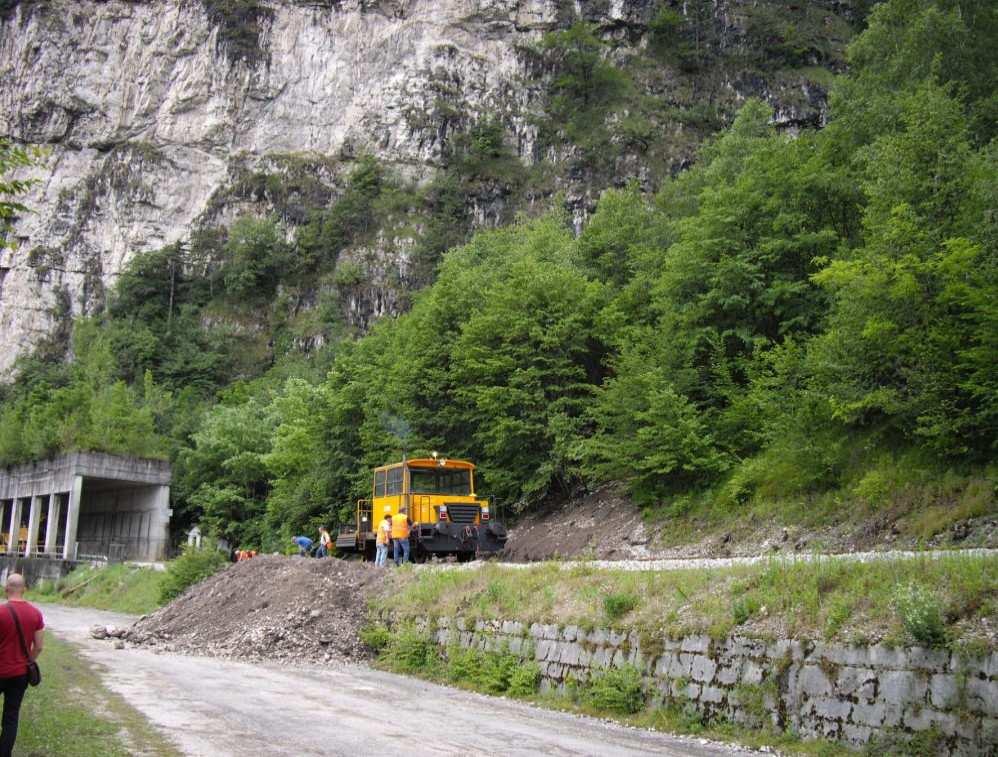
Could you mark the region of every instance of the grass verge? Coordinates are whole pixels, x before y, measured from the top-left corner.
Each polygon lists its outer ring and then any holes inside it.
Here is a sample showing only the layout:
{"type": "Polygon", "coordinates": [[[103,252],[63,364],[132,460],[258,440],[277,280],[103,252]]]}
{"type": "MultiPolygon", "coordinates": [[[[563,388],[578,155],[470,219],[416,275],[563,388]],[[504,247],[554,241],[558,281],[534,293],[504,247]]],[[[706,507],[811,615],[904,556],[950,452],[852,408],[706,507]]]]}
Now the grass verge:
{"type": "Polygon", "coordinates": [[[171,757],[180,753],[148,723],[144,716],[103,685],[98,674],[69,643],[59,640],[49,633],[46,637],[44,652],[40,659],[44,681],[36,688],[29,688],[22,706],[19,732],[15,752],[22,757],[113,757],[135,755],[171,757]]]}
{"type": "Polygon", "coordinates": [[[391,611],[396,619],[462,616],[471,619],[513,619],[593,628],[610,626],[637,629],[650,650],[656,640],[704,632],[718,639],[734,633],[762,638],[806,638],[853,643],[887,642],[962,646],[970,649],[993,646],[984,621],[998,615],[998,557],[960,555],[936,559],[930,557],[861,563],[832,558],[811,562],[770,561],[764,564],[716,569],[634,572],[595,569],[584,563],[571,567],[549,562],[521,569],[492,564],[477,570],[414,570],[393,572],[394,586],[371,606],[377,611],[391,611]]]}
{"type": "Polygon", "coordinates": [[[49,602],[142,615],[153,611],[160,606],[160,593],[165,574],[148,568],[118,564],[99,567],[81,566],[57,581],[41,581],[27,593],[29,601],[49,602]]]}
{"type": "Polygon", "coordinates": [[[101,566],[81,566],[57,581],[41,581],[27,593],[29,601],[50,602],[140,615],[152,612],[181,594],[189,587],[207,578],[228,565],[225,554],[213,549],[186,549],[182,554],[168,563],[165,571],[131,565],[117,564],[101,566]]]}
{"type": "Polygon", "coordinates": [[[118,564],[98,567],[81,566],[57,581],[42,581],[29,591],[27,597],[30,601],[49,602],[135,614],[143,614],[151,612],[159,607],[161,586],[164,578],[164,573],[148,568],[118,564]]]}

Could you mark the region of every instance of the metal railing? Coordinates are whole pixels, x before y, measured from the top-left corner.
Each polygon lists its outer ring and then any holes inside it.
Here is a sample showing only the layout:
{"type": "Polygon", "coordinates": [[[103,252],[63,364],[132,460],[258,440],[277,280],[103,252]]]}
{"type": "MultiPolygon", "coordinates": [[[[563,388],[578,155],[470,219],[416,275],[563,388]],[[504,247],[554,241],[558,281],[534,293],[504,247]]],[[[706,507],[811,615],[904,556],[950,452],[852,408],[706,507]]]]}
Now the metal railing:
{"type": "MultiPolygon", "coordinates": [[[[58,542],[52,550],[46,550],[44,543],[40,541],[32,551],[29,557],[42,557],[52,559],[63,559],[64,544],[58,542]]],[[[26,540],[20,540],[17,544],[14,550],[7,549],[9,545],[5,541],[0,541],[0,556],[16,556],[21,557],[25,556],[27,544],[26,540]]]]}
{"type": "Polygon", "coordinates": [[[167,554],[169,545],[168,540],[143,537],[119,537],[112,539],[90,540],[79,540],[77,546],[77,559],[84,560],[102,560],[112,563],[118,563],[138,559],[146,559],[151,556],[160,557],[167,554]]]}

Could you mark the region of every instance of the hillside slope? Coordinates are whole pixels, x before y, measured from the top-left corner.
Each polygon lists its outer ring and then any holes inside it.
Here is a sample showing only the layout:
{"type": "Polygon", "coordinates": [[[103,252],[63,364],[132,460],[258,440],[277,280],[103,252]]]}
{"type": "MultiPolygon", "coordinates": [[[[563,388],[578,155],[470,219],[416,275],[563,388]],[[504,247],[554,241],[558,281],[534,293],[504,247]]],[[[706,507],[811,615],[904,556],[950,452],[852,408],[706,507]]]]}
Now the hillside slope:
{"type": "Polygon", "coordinates": [[[635,560],[662,558],[733,557],[775,554],[838,554],[847,552],[929,548],[998,548],[998,505],[992,498],[975,513],[961,508],[959,498],[951,493],[921,507],[905,507],[899,502],[880,508],[855,500],[831,510],[817,502],[780,502],[739,512],[697,512],[670,517],[659,510],[641,510],[618,485],[607,485],[585,495],[550,504],[514,520],[503,559],[516,562],[564,558],[635,560]]]}
{"type": "MultiPolygon", "coordinates": [[[[241,546],[273,551],[298,534],[353,521],[355,500],[371,495],[371,469],[406,455],[440,454],[477,463],[476,490],[521,511],[614,481],[654,516],[711,538],[778,525],[846,529],[807,541],[849,541],[851,528],[929,541],[952,526],[995,513],[998,400],[994,81],[998,78],[998,6],[987,0],[888,0],[871,10],[866,28],[847,46],[848,72],[834,79],[827,113],[817,104],[811,129],[771,101],[835,67],[848,31],[821,4],[772,4],[668,4],[557,8],[550,30],[486,24],[472,31],[487,43],[525,33],[531,44],[512,45],[524,69],[511,92],[525,93],[524,133],[536,136],[529,151],[501,97],[475,113],[451,103],[434,109],[447,123],[438,166],[420,184],[415,163],[392,162],[390,140],[346,159],[302,153],[247,157],[182,241],[130,257],[94,315],[63,326],[18,365],[17,381],[0,387],[0,464],[40,458],[71,448],[171,458],[176,528],[195,522],[241,546]],[[745,98],[729,126],[705,141],[745,94],[736,80],[763,97],[745,98]]],[[[286,15],[382,14],[389,26],[417,16],[371,9],[201,0],[224,71],[254,70],[252,81],[266,80],[268,31],[286,15]]],[[[34,4],[7,3],[6,24],[33,24],[34,4]]],[[[37,263],[49,254],[26,239],[12,259],[37,263]]],[[[0,139],[0,168],[24,158],[0,139]]],[[[41,209],[23,224],[64,218],[41,209]]],[[[464,97],[458,77],[439,96],[464,97]]],[[[122,13],[148,13],[149,3],[132,3],[122,13]]],[[[82,205],[88,213],[108,206],[92,197],[82,205]]],[[[75,302],[66,289],[63,317],[75,302]]]]}
{"type": "MultiPolygon", "coordinates": [[[[448,219],[451,227],[495,226],[558,189],[580,225],[604,187],[635,177],[652,190],[662,177],[692,162],[699,141],[728,122],[739,102],[754,94],[773,104],[778,122],[788,128],[822,122],[828,73],[843,66],[842,50],[866,4],[823,1],[787,8],[782,2],[582,2],[576,11],[555,0],[309,3],[249,0],[13,2],[0,5],[0,135],[50,147],[49,159],[32,174],[41,179],[25,202],[33,210],[17,223],[18,249],[0,252],[0,375],[49,336],[69,333],[67,318],[101,312],[115,280],[134,256],[197,237],[200,230],[224,232],[237,216],[275,214],[290,237],[309,215],[340,197],[359,157],[372,155],[402,183],[424,184],[452,163],[456,140],[486,118],[499,124],[499,139],[522,167],[545,167],[526,176],[484,173],[465,185],[459,211],[448,219]],[[551,105],[552,58],[539,47],[542,35],[578,20],[591,23],[608,47],[609,58],[636,83],[635,98],[596,115],[597,145],[589,126],[562,135],[551,105]],[[611,162],[597,167],[585,155],[594,149],[611,162]],[[794,40],[783,40],[787,27],[796,29],[794,40]]],[[[343,256],[337,310],[348,324],[366,329],[375,318],[405,310],[409,291],[427,282],[413,251],[440,199],[412,199],[401,220],[380,218],[363,242],[343,256]]],[[[338,286],[322,280],[305,288],[289,315],[321,310],[320,294],[338,286]]],[[[329,325],[305,326],[301,342],[308,350],[330,338],[329,325]]],[[[460,227],[448,240],[462,240],[460,227]]]]}

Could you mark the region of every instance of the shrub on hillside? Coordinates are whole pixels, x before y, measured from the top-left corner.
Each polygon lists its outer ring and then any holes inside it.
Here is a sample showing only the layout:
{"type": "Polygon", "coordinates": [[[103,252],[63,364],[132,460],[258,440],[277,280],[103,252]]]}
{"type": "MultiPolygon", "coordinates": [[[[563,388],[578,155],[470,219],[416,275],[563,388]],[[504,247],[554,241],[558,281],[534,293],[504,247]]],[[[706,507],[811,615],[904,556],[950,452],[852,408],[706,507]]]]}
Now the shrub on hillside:
{"type": "Polygon", "coordinates": [[[505,694],[521,697],[531,696],[536,693],[540,675],[540,669],[535,663],[523,661],[508,651],[487,652],[476,649],[463,649],[456,645],[447,651],[446,677],[453,682],[466,684],[493,694],[505,694]]]}
{"type": "Polygon", "coordinates": [[[616,621],[623,617],[635,609],[638,605],[639,601],[637,597],[628,593],[618,593],[605,596],[603,600],[604,613],[609,621],[616,621]]]}
{"type": "Polygon", "coordinates": [[[522,697],[532,696],[537,692],[541,674],[539,666],[533,662],[520,662],[515,668],[510,676],[506,693],[511,696],[522,697]]]}
{"type": "Polygon", "coordinates": [[[427,634],[412,627],[403,627],[394,632],[381,653],[380,659],[386,662],[394,671],[406,673],[420,673],[425,674],[431,672],[439,662],[439,654],[433,641],[427,634]]]}
{"type": "Polygon", "coordinates": [[[379,653],[391,642],[391,632],[385,625],[377,624],[362,628],[360,632],[360,637],[363,643],[373,651],[379,653]]]}
{"type": "Polygon", "coordinates": [[[645,695],[641,683],[641,673],[633,666],[627,665],[618,669],[612,669],[593,678],[582,691],[582,697],[585,704],[600,712],[611,712],[621,714],[633,714],[642,709],[645,703],[645,695]]]}
{"type": "Polygon", "coordinates": [[[162,603],[170,602],[191,586],[202,581],[225,567],[227,563],[226,554],[214,549],[203,549],[187,548],[179,557],[169,563],[160,590],[160,599],[162,603]]]}
{"type": "Polygon", "coordinates": [[[732,605],[732,614],[735,625],[740,625],[748,621],[755,613],[759,611],[760,605],[758,598],[750,596],[748,597],[742,597],[735,599],[732,605]]]}
{"type": "Polygon", "coordinates": [[[894,600],[894,607],[906,631],[917,641],[930,646],[943,645],[947,639],[946,628],[940,604],[935,595],[928,589],[913,583],[899,585],[895,591],[894,600]]]}

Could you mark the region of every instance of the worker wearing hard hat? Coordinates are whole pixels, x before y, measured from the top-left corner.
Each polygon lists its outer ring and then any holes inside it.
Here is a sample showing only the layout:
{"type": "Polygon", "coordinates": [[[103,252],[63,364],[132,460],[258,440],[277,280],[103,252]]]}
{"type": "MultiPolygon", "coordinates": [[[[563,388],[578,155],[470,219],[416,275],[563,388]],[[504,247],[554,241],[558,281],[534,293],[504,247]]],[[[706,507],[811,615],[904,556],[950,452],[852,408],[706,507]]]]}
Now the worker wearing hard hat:
{"type": "Polygon", "coordinates": [[[401,507],[399,512],[393,515],[391,521],[391,534],[394,546],[393,553],[394,560],[397,566],[410,561],[410,549],[409,536],[412,523],[408,516],[406,507],[401,507]]]}

